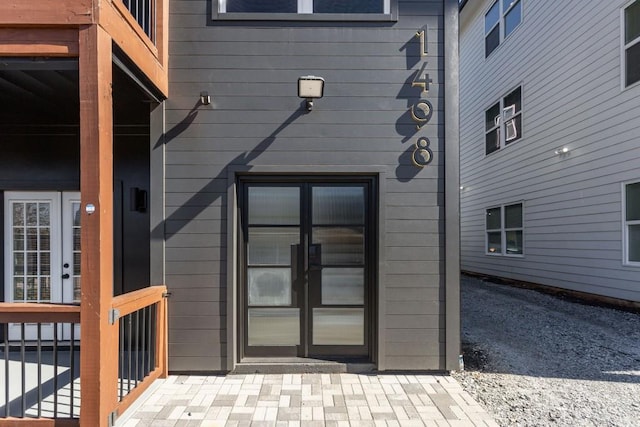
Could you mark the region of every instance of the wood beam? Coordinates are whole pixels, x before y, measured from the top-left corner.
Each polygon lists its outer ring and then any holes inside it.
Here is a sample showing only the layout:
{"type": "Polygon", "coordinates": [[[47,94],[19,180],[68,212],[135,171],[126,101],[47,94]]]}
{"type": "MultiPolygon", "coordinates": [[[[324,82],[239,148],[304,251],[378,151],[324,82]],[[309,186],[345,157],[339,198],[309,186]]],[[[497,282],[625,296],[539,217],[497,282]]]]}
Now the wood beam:
{"type": "Polygon", "coordinates": [[[36,56],[59,57],[73,57],[78,56],[78,30],[74,28],[31,28],[21,27],[19,28],[0,28],[0,55],[5,56],[36,56]]]}
{"type": "Polygon", "coordinates": [[[80,421],[83,426],[107,427],[109,414],[117,405],[117,357],[113,357],[118,347],[118,327],[109,323],[109,313],[113,296],[113,145],[112,80],[112,39],[99,25],[82,26],[79,31],[80,125],[81,153],[81,245],[82,249],[81,260],[82,281],[81,288],[81,392],[82,408],[80,421]],[[92,204],[96,210],[89,215],[86,208],[92,204]]]}
{"type": "MultiPolygon", "coordinates": [[[[123,5],[109,1],[101,6],[99,20],[100,24],[110,34],[114,41],[158,89],[163,95],[168,96],[168,64],[166,51],[161,53],[148,39],[123,5]]],[[[163,8],[163,13],[158,9],[158,24],[157,41],[164,50],[164,39],[168,34],[168,14],[163,8]]],[[[164,8],[164,0],[158,3],[164,8]]]]}
{"type": "Polygon", "coordinates": [[[80,307],[76,305],[69,305],[38,303],[0,303],[0,323],[47,323],[51,322],[62,323],[80,323],[80,307]]]}
{"type": "Polygon", "coordinates": [[[26,24],[33,25],[76,25],[92,23],[94,18],[94,0],[2,0],[0,3],[0,25],[22,25],[26,24]]]}

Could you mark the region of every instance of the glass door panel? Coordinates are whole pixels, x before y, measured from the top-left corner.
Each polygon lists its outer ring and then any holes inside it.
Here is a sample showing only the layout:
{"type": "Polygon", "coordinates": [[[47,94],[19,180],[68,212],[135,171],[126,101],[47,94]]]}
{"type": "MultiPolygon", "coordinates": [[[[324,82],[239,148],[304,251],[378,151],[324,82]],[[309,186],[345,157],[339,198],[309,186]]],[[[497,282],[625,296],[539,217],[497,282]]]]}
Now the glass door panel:
{"type": "Polygon", "coordinates": [[[251,182],[242,185],[243,203],[242,217],[244,246],[243,286],[242,290],[244,335],[243,355],[248,356],[288,356],[334,358],[362,358],[370,356],[368,342],[371,292],[368,249],[370,228],[369,207],[369,182],[348,183],[294,182],[283,181],[274,183],[251,182]]]}
{"type": "Polygon", "coordinates": [[[248,271],[248,300],[250,306],[290,306],[292,302],[291,295],[292,293],[291,268],[250,268],[248,271]]]}
{"type": "MultiPolygon", "coordinates": [[[[51,303],[60,302],[60,252],[54,244],[59,241],[60,228],[59,223],[59,194],[54,192],[39,193],[33,192],[5,192],[5,274],[5,283],[11,285],[5,287],[5,302],[51,303]]],[[[37,324],[27,324],[25,328],[25,339],[30,340],[37,339],[37,324]]],[[[9,339],[21,339],[21,329],[19,324],[9,324],[9,339]]],[[[49,339],[53,337],[53,324],[42,324],[41,339],[49,339]]]]}
{"type": "Polygon", "coordinates": [[[309,308],[312,313],[310,321],[311,339],[309,346],[309,355],[348,356],[368,356],[368,348],[366,339],[368,319],[367,304],[368,300],[367,283],[367,233],[368,229],[367,210],[368,187],[363,184],[346,184],[326,185],[319,184],[311,186],[311,245],[309,251],[309,308]]]}
{"type": "Polygon", "coordinates": [[[330,226],[326,227],[313,227],[313,244],[318,246],[321,262],[326,265],[333,264],[363,265],[364,261],[364,227],[345,227],[330,226]]]}
{"type": "Polygon", "coordinates": [[[364,268],[324,267],[321,271],[321,303],[324,305],[363,305],[365,301],[364,288],[364,268]]]}
{"type": "Polygon", "coordinates": [[[360,186],[354,187],[333,186],[329,187],[314,186],[312,201],[313,205],[312,222],[315,224],[337,224],[341,225],[350,224],[364,224],[365,220],[365,199],[364,188],[360,186]]]}
{"type": "Polygon", "coordinates": [[[317,346],[320,345],[330,345],[334,346],[339,345],[360,346],[364,345],[364,310],[361,308],[313,308],[313,344],[317,346]]]}
{"type": "Polygon", "coordinates": [[[245,225],[246,255],[245,286],[244,291],[246,308],[246,342],[245,353],[250,356],[271,355],[296,355],[301,342],[301,312],[294,281],[301,233],[300,212],[300,186],[271,186],[257,185],[246,187],[246,206],[244,218],[245,225]]]}
{"type": "MultiPolygon", "coordinates": [[[[5,192],[5,266],[5,283],[12,285],[5,287],[5,301],[10,302],[60,303],[80,303],[80,194],[76,192],[5,192]]],[[[37,339],[37,326],[29,324],[25,329],[25,340],[37,339]]],[[[53,324],[42,325],[41,339],[53,339],[53,324]]],[[[20,339],[21,334],[19,325],[10,325],[9,339],[20,339]]],[[[69,339],[71,329],[67,327],[63,332],[63,339],[69,339]]],[[[79,326],[76,326],[75,339],[79,339],[79,326]]]]}
{"type": "Polygon", "coordinates": [[[296,346],[300,345],[300,309],[296,308],[250,308],[248,311],[248,345],[252,347],[258,346],[265,347],[288,346],[296,346]]]}

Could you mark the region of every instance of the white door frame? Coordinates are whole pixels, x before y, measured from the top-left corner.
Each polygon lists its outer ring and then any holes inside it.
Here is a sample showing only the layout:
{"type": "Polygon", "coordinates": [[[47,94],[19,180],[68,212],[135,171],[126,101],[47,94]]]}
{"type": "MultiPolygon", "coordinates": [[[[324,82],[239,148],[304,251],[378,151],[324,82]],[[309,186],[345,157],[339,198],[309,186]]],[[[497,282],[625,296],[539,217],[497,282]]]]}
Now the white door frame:
{"type": "MultiPolygon", "coordinates": [[[[40,191],[6,191],[4,195],[4,211],[5,215],[4,228],[5,294],[3,299],[7,302],[19,302],[28,300],[14,301],[14,252],[13,248],[14,236],[13,209],[15,202],[44,202],[50,204],[49,217],[50,221],[49,228],[50,237],[49,242],[50,268],[49,272],[50,282],[50,301],[32,300],[36,302],[67,303],[73,302],[73,255],[70,250],[73,246],[73,226],[71,208],[71,202],[79,201],[80,192],[40,191]],[[71,268],[63,269],[63,263],[69,263],[71,268]],[[71,274],[69,279],[63,279],[63,273],[71,274]],[[64,253],[69,251],[70,255],[64,253]]],[[[25,340],[37,340],[37,327],[28,323],[25,327],[25,340]]],[[[47,340],[53,338],[53,324],[43,324],[41,330],[41,339],[47,340]]],[[[9,324],[9,339],[20,339],[21,333],[19,324],[9,324]]],[[[68,326],[65,331],[60,331],[65,335],[64,339],[70,337],[68,326]]],[[[25,250],[24,268],[26,269],[26,247],[25,250]]],[[[38,253],[47,252],[37,248],[38,253]]],[[[23,289],[26,293],[26,282],[23,289]]],[[[76,336],[79,340],[79,329],[76,336]]],[[[41,277],[38,270],[37,278],[41,277]]]]}
{"type": "MultiPolygon", "coordinates": [[[[62,224],[61,228],[62,238],[62,248],[61,252],[62,256],[61,263],[62,268],[61,283],[62,291],[61,295],[63,303],[67,304],[74,303],[80,303],[79,299],[74,299],[74,279],[81,276],[75,274],[76,267],[74,264],[75,260],[74,253],[74,212],[73,205],[77,204],[78,211],[80,207],[80,192],[62,192],[62,224]]],[[[66,340],[71,338],[70,329],[70,325],[64,325],[62,338],[66,340]]],[[[76,323],[74,333],[74,341],[80,340],[80,325],[76,323]]],[[[79,272],[79,259],[77,267],[79,272]]]]}

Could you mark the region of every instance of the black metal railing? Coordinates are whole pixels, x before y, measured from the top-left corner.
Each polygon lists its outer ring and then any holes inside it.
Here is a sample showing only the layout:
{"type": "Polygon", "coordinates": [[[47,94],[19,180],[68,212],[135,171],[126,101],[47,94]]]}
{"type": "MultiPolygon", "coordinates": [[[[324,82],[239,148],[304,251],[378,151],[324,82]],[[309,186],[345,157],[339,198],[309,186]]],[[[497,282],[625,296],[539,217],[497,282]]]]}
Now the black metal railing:
{"type": "Polygon", "coordinates": [[[75,330],[76,323],[1,323],[0,328],[2,338],[0,346],[0,363],[4,363],[3,370],[4,378],[3,397],[0,402],[0,417],[35,418],[79,418],[80,403],[79,378],[80,378],[79,359],[80,345],[75,330]]]}
{"type": "Polygon", "coordinates": [[[119,362],[118,373],[119,385],[118,396],[120,401],[151,373],[157,366],[156,359],[157,303],[139,309],[122,317],[119,326],[119,362]]]}
{"type": "Polygon", "coordinates": [[[156,0],[122,0],[124,4],[145,33],[155,45],[156,40],[156,0]]]}

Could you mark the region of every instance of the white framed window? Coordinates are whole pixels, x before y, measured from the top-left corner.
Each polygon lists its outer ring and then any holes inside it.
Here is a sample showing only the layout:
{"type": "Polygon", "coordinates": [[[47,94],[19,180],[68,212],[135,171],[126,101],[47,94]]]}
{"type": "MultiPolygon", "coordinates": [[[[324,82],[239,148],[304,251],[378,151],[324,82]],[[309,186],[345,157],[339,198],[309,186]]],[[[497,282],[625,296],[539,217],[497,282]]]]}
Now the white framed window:
{"type": "Polygon", "coordinates": [[[623,8],[622,15],[622,59],[623,87],[628,87],[640,82],[640,0],[635,0],[623,8]]]}
{"type": "Polygon", "coordinates": [[[636,266],[640,266],[640,181],[623,184],[623,248],[624,264],[636,266]]]}
{"type": "Polygon", "coordinates": [[[524,256],[523,202],[511,204],[503,205],[486,209],[485,221],[486,237],[486,254],[491,255],[514,256],[524,256]]]}
{"type": "Polygon", "coordinates": [[[219,14],[263,14],[267,17],[271,14],[275,14],[274,18],[279,18],[280,14],[301,15],[317,14],[340,15],[344,14],[353,15],[365,14],[366,15],[387,15],[391,13],[391,4],[396,0],[353,0],[349,1],[341,0],[273,0],[269,1],[261,0],[218,0],[218,10],[219,14]]]}
{"type": "Polygon", "coordinates": [[[516,28],[522,21],[522,0],[496,0],[489,9],[485,15],[485,57],[488,57],[516,28]]]}
{"type": "Polygon", "coordinates": [[[502,148],[509,144],[518,140],[522,137],[522,87],[520,86],[502,98],[485,111],[485,154],[489,154],[502,148]]]}

